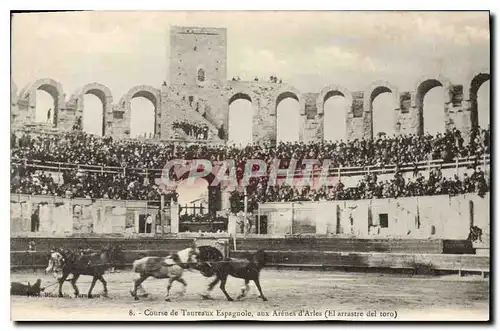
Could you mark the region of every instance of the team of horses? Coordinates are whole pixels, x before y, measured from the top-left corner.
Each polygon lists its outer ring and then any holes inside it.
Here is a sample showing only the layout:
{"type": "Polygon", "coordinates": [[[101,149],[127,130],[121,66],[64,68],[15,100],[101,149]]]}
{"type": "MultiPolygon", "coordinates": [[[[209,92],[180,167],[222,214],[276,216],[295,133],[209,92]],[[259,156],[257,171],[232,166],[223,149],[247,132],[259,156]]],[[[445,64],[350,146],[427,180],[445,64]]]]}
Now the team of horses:
{"type": "MultiPolygon", "coordinates": [[[[208,285],[207,290],[200,295],[204,299],[211,299],[210,293],[220,281],[220,289],[230,302],[234,299],[227,293],[225,286],[229,275],[241,279],[245,282],[237,299],[242,299],[248,293],[250,280],[254,282],[259,292],[259,297],[264,301],[268,301],[262,291],[259,279],[261,271],[266,264],[267,256],[264,250],[259,250],[247,259],[224,258],[223,254],[216,248],[211,246],[198,246],[194,242],[192,246],[164,257],[152,256],[143,256],[133,262],[132,271],[138,274],[138,278],[134,280],[130,294],[137,301],[141,295],[145,298],[148,294],[142,285],[150,277],[158,279],[168,279],[166,301],[170,301],[170,291],[173,283],[177,281],[183,285],[182,295],[186,292],[187,283],[183,277],[185,270],[197,271],[207,279],[215,277],[208,285]]],[[[59,285],[58,296],[63,297],[62,286],[67,281],[71,282],[76,297],[80,294],[76,284],[81,274],[94,277],[86,297],[93,298],[92,291],[98,279],[103,284],[104,296],[108,295],[107,283],[104,278],[104,274],[108,269],[124,266],[125,262],[125,256],[123,248],[118,245],[114,246],[108,245],[95,252],[60,248],[51,250],[46,273],[52,272],[59,285]],[[72,279],[67,278],[71,273],[72,279]]]]}

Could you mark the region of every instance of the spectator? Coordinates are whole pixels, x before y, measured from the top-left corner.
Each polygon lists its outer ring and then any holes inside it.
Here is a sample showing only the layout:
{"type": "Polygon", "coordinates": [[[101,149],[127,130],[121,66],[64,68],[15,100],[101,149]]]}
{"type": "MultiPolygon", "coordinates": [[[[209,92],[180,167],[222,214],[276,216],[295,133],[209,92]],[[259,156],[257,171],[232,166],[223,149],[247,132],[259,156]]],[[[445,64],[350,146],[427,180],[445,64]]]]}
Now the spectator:
{"type": "MultiPolygon", "coordinates": [[[[440,168],[432,170],[427,181],[418,171],[417,163],[431,159],[463,157],[481,157],[490,150],[490,129],[477,132],[467,145],[463,140],[460,132],[455,130],[434,136],[401,135],[396,137],[379,136],[372,140],[356,139],[349,141],[301,143],[278,143],[275,147],[269,143],[240,147],[233,146],[179,145],[172,143],[145,141],[115,141],[109,137],[97,137],[80,131],[56,135],[37,135],[24,134],[16,138],[11,151],[11,159],[20,165],[11,167],[11,193],[42,194],[90,198],[159,200],[159,188],[154,184],[160,173],[150,170],[145,174],[135,169],[162,169],[169,159],[207,159],[214,162],[230,159],[235,160],[237,177],[241,180],[246,159],[260,159],[267,163],[269,168],[274,159],[281,159],[281,167],[287,167],[292,159],[297,160],[299,169],[303,168],[302,159],[332,160],[331,167],[359,167],[413,164],[413,179],[405,179],[398,170],[391,181],[378,181],[374,173],[361,180],[357,187],[345,188],[341,182],[334,187],[326,187],[315,190],[309,188],[299,189],[285,186],[279,189],[267,185],[267,177],[256,178],[249,187],[250,197],[253,205],[263,201],[325,200],[340,199],[357,199],[373,197],[395,197],[416,195],[455,194],[462,192],[476,192],[482,196],[488,191],[488,185],[484,173],[476,164],[474,173],[470,176],[464,176],[462,180],[455,178],[445,179],[440,168]],[[60,171],[62,179],[57,185],[52,174],[38,171],[24,164],[36,162],[41,165],[51,162],[61,162],[75,165],[75,169],[60,171]],[[76,164],[97,166],[93,172],[76,172],[76,164]],[[104,167],[127,167],[126,172],[121,169],[109,170],[104,167]]],[[[178,122],[187,130],[200,139],[208,139],[210,131],[206,125],[190,126],[188,122],[178,122]]],[[[219,135],[224,136],[224,127],[220,126],[219,135]]]]}

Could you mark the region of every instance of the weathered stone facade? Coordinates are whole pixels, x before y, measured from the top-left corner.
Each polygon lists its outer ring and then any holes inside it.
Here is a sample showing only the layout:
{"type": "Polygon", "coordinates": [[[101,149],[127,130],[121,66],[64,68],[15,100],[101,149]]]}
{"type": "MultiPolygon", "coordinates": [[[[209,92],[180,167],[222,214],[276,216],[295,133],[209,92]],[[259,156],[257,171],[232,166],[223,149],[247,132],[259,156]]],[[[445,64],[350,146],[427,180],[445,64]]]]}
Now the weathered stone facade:
{"type": "Polygon", "coordinates": [[[83,116],[83,95],[92,93],[102,101],[104,110],[103,123],[103,134],[119,138],[130,138],[130,106],[132,98],[143,97],[151,101],[155,107],[155,139],[187,138],[181,132],[172,130],[172,124],[175,120],[188,119],[205,124],[209,127],[211,140],[218,140],[219,131],[225,132],[221,139],[227,139],[230,104],[239,99],[251,101],[253,114],[253,142],[276,141],[277,106],[283,100],[290,97],[298,101],[300,106],[300,125],[299,140],[306,142],[322,140],[324,135],[324,104],[331,97],[339,95],[347,99],[348,106],[346,128],[348,139],[373,137],[373,101],[381,93],[391,93],[394,99],[395,108],[392,112],[392,121],[395,134],[423,134],[423,101],[427,92],[437,86],[443,87],[445,97],[443,107],[445,114],[445,126],[447,130],[454,128],[466,131],[477,124],[477,93],[480,85],[490,79],[489,68],[472,73],[466,81],[454,84],[444,77],[423,77],[417,80],[413,91],[402,91],[388,82],[378,80],[364,90],[352,92],[338,85],[330,85],[315,93],[303,93],[288,84],[254,81],[227,81],[227,37],[225,28],[172,27],[170,38],[171,47],[169,84],[156,87],[141,85],[133,87],[116,103],[109,88],[98,83],[87,84],[67,98],[60,83],[50,78],[40,79],[27,86],[18,94],[16,84],[11,82],[11,119],[14,127],[33,124],[35,120],[36,93],[38,89],[48,92],[55,99],[54,127],[62,131],[70,130],[78,117],[83,116]]]}

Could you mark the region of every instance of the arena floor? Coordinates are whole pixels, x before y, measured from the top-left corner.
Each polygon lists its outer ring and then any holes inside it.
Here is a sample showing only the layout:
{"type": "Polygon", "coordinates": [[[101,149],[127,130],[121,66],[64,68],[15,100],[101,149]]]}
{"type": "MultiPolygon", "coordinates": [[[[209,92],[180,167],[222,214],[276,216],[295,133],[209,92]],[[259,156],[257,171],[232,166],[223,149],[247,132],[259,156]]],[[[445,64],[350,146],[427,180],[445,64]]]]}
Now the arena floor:
{"type": "MultiPolygon", "coordinates": [[[[104,275],[108,282],[109,298],[56,298],[57,285],[47,289],[48,296],[37,298],[11,297],[11,320],[22,320],[187,320],[221,319],[226,320],[246,319],[301,320],[368,320],[487,320],[489,313],[489,280],[476,276],[463,277],[453,276],[438,277],[336,272],[263,269],[261,276],[261,286],[269,301],[265,303],[257,297],[257,288],[252,284],[249,295],[241,301],[228,302],[217,286],[212,293],[213,300],[202,300],[199,295],[206,288],[207,280],[197,273],[187,271],[184,276],[188,283],[186,296],[178,296],[182,286],[176,282],[172,289],[172,302],[164,302],[166,280],[149,279],[143,284],[151,296],[136,302],[130,295],[131,282],[136,275],[128,270],[104,275]]],[[[40,272],[20,271],[11,274],[11,281],[33,282],[38,278],[42,278],[42,286],[52,283],[55,279],[40,272]]],[[[244,281],[230,277],[226,289],[235,298],[244,281]]],[[[81,293],[87,293],[91,280],[90,276],[81,276],[78,283],[81,293]]],[[[73,296],[71,285],[66,283],[63,289],[65,294],[73,296]]],[[[102,291],[102,285],[98,282],[94,290],[95,295],[102,291]]]]}

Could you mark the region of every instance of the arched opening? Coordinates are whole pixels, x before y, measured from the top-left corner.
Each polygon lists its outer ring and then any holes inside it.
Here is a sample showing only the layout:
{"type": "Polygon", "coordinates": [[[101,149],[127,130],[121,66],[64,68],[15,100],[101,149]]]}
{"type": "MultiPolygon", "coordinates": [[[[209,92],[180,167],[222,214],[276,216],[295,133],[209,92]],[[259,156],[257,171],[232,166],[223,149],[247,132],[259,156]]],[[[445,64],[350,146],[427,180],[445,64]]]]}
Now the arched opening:
{"type": "Polygon", "coordinates": [[[445,121],[444,100],[443,87],[436,87],[431,90],[424,95],[423,106],[423,113],[422,111],[424,127],[424,134],[430,133],[430,134],[434,135],[438,133],[443,133],[445,130],[445,121]]]}
{"type": "Polygon", "coordinates": [[[324,141],[331,141],[346,140],[346,124],[348,108],[348,100],[343,94],[337,91],[329,91],[324,98],[324,141]]]}
{"type": "Polygon", "coordinates": [[[153,95],[142,93],[136,93],[130,101],[130,109],[131,113],[130,120],[130,137],[135,138],[153,138],[156,132],[155,128],[156,100],[153,95]]]}
{"type": "Polygon", "coordinates": [[[287,92],[280,95],[277,99],[276,103],[277,107],[276,112],[277,117],[276,122],[277,142],[296,142],[300,140],[300,104],[298,98],[294,93],[287,92]]]}
{"type": "Polygon", "coordinates": [[[88,93],[83,96],[84,102],[83,118],[82,125],[85,132],[96,135],[101,136],[103,135],[103,127],[104,115],[103,117],[104,109],[104,105],[100,98],[95,95],[91,93],[88,93]]]}
{"type": "Polygon", "coordinates": [[[252,143],[253,139],[252,132],[253,124],[253,117],[252,100],[248,95],[239,93],[232,97],[229,101],[229,119],[228,123],[229,129],[228,137],[229,143],[233,143],[237,145],[245,146],[252,143]]]}
{"type": "Polygon", "coordinates": [[[481,129],[487,129],[490,124],[490,82],[488,81],[481,85],[478,91],[477,96],[477,108],[478,124],[481,129]]]}
{"type": "Polygon", "coordinates": [[[419,111],[420,119],[420,133],[424,134],[428,133],[434,135],[438,133],[443,133],[445,130],[445,90],[442,83],[434,79],[428,80],[421,83],[417,89],[416,98],[416,104],[419,111]]]}
{"type": "Polygon", "coordinates": [[[54,118],[56,106],[56,99],[49,93],[39,88],[36,92],[35,120],[35,122],[42,123],[54,124],[54,118]]]}
{"type": "Polygon", "coordinates": [[[397,105],[391,90],[385,87],[378,87],[373,91],[371,100],[372,104],[373,137],[378,137],[384,135],[391,138],[395,133],[394,121],[395,111],[397,105]]]}
{"type": "Polygon", "coordinates": [[[490,85],[489,83],[490,75],[486,73],[480,73],[474,77],[471,83],[470,93],[472,124],[473,127],[478,126],[481,128],[486,129],[490,123],[489,115],[490,111],[489,95],[490,91],[490,85]]]}
{"type": "Polygon", "coordinates": [[[176,190],[178,197],[178,203],[181,208],[180,215],[188,215],[192,216],[197,215],[204,215],[209,213],[209,197],[208,184],[207,180],[200,178],[196,178],[193,184],[188,179],[182,180],[178,183],[176,190]]]}

